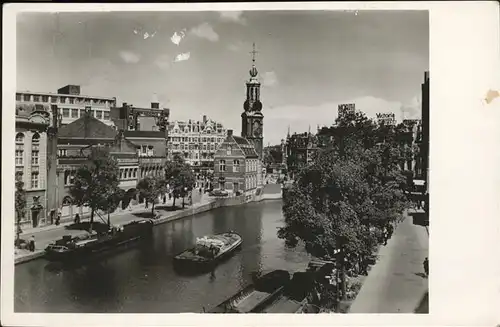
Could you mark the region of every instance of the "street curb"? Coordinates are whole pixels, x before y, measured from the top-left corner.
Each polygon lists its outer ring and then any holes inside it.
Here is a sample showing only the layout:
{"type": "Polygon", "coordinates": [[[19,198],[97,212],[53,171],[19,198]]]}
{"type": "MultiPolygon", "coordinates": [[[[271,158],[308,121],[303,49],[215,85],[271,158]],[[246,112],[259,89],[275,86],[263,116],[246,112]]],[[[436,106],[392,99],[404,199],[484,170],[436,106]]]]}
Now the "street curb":
{"type": "Polygon", "coordinates": [[[14,264],[16,265],[38,259],[44,256],[44,250],[38,250],[36,251],[23,256],[15,258],[15,260],[14,264]]]}

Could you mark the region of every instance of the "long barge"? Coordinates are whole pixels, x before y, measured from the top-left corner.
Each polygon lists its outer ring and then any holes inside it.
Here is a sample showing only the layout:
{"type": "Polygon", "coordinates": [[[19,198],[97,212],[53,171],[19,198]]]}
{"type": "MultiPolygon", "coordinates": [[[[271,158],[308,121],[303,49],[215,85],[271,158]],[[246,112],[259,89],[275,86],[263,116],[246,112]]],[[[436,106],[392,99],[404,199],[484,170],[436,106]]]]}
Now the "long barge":
{"type": "Polygon", "coordinates": [[[152,234],[153,220],[139,220],[133,221],[118,228],[114,227],[110,229],[107,233],[96,233],[73,237],[69,236],[64,236],[60,239],[53,242],[45,248],[45,258],[51,261],[70,261],[79,260],[103,252],[108,251],[139,240],[152,234]]]}
{"type": "Polygon", "coordinates": [[[197,238],[195,246],[175,256],[174,257],[174,263],[177,267],[197,270],[214,267],[217,263],[231,255],[235,250],[241,246],[242,242],[242,238],[239,234],[232,232],[218,234],[197,238]]]}

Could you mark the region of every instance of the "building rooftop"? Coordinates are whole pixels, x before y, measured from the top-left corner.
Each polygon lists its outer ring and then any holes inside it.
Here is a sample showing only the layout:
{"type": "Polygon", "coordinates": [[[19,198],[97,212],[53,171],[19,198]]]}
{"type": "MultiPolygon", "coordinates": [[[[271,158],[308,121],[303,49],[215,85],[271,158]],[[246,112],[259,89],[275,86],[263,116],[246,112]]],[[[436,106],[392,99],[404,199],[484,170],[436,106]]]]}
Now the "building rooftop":
{"type": "Polygon", "coordinates": [[[104,123],[97,119],[87,114],[70,123],[59,128],[58,135],[59,138],[92,138],[109,139],[113,139],[117,136],[117,131],[113,128],[104,123]]]}

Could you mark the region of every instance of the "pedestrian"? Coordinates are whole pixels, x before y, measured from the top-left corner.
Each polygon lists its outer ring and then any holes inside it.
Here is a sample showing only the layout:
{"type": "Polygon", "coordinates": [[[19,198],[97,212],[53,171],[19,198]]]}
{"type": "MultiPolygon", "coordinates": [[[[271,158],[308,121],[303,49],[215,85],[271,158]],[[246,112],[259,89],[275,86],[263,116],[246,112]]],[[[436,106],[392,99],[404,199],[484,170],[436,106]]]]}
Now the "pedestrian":
{"type": "Polygon", "coordinates": [[[426,257],[423,263],[424,269],[424,271],[427,278],[429,274],[429,264],[428,257],[426,257]]]}
{"type": "Polygon", "coordinates": [[[147,210],[148,206],[148,201],[146,198],[145,203],[145,207],[147,210]]]}
{"type": "Polygon", "coordinates": [[[394,225],[393,227],[392,223],[389,223],[387,227],[388,238],[389,240],[392,236],[394,231],[394,225]]]}
{"type": "Polygon", "coordinates": [[[78,213],[75,215],[74,223],[75,221],[75,224],[79,224],[80,222],[80,217],[78,213]]]}
{"type": "Polygon", "coordinates": [[[164,193],[163,198],[163,204],[167,203],[166,202],[166,196],[164,193]]]}
{"type": "Polygon", "coordinates": [[[55,224],[56,224],[56,226],[60,225],[61,215],[60,211],[57,216],[55,224]]]}
{"type": "Polygon", "coordinates": [[[35,250],[35,239],[34,235],[32,235],[29,243],[29,250],[32,252],[36,251],[35,250]]]}

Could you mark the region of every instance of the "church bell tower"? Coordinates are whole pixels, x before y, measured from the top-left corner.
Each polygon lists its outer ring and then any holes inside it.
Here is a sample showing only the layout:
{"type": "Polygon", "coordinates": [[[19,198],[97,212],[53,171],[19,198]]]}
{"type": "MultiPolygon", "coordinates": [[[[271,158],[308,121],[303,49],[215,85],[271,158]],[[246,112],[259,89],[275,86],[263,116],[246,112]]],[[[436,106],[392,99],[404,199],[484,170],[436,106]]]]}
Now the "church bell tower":
{"type": "Polygon", "coordinates": [[[246,83],[247,90],[246,95],[246,99],[243,106],[245,111],[241,114],[242,120],[242,132],[241,136],[253,143],[260,160],[263,160],[263,123],[262,104],[260,100],[260,88],[261,84],[258,79],[258,72],[255,63],[255,56],[257,52],[255,49],[255,43],[253,44],[252,59],[252,67],[249,72],[250,78],[246,83]]]}

